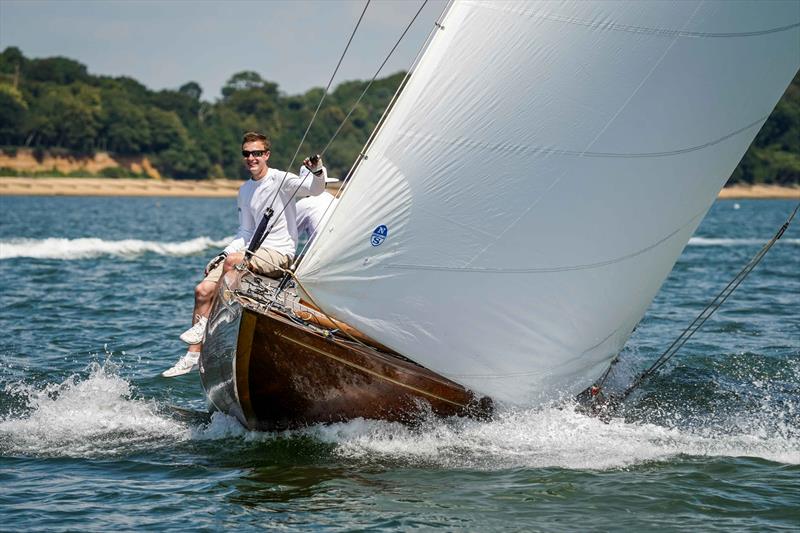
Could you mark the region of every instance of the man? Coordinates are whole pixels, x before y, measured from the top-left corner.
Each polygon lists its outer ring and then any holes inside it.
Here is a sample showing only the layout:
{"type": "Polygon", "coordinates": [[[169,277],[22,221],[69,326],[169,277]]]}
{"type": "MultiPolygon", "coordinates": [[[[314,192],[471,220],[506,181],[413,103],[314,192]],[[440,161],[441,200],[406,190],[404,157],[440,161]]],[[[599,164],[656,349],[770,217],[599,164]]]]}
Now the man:
{"type": "Polygon", "coordinates": [[[328,218],[338,202],[338,198],[325,191],[319,195],[300,198],[296,203],[296,221],[298,237],[310,241],[321,226],[323,221],[328,218]]]}
{"type": "Polygon", "coordinates": [[[270,222],[271,231],[249,262],[249,267],[253,272],[279,279],[292,260],[296,250],[297,234],[294,194],[300,197],[308,195],[315,196],[323,192],[327,172],[319,157],[313,162],[309,159],[305,160],[299,176],[268,167],[271,146],[270,141],[261,133],[249,132],[242,137],[242,155],[244,164],[252,177],[239,188],[238,198],[239,228],[233,241],[219,254],[208,263],[205,270],[206,278],[195,287],[194,323],[192,327],[181,335],[181,339],[189,345],[188,351],[173,367],[162,373],[163,377],[173,377],[185,374],[197,367],[208,316],[221,277],[243,261],[245,251],[266,209],[270,207],[275,211],[270,222]]]}

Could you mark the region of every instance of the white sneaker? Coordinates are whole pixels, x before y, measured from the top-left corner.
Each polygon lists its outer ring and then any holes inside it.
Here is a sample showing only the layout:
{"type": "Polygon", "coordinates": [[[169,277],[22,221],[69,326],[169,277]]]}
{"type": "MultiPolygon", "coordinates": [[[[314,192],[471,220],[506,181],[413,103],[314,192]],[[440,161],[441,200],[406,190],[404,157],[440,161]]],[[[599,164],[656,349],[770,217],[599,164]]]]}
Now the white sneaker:
{"type": "Polygon", "coordinates": [[[198,352],[187,351],[187,353],[182,357],[179,360],[173,367],[165,371],[161,375],[164,377],[174,377],[186,374],[192,371],[198,367],[200,353],[198,352]]]}
{"type": "Polygon", "coordinates": [[[200,343],[204,341],[207,321],[207,317],[200,316],[198,320],[193,325],[193,326],[180,335],[180,339],[184,342],[191,345],[200,343]]]}

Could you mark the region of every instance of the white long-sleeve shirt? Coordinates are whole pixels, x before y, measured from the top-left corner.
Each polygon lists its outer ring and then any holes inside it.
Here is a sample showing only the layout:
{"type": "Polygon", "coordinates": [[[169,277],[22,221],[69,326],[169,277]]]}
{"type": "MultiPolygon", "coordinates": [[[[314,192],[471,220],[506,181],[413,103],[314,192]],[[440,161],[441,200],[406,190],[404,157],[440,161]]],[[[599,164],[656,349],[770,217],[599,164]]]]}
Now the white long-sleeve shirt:
{"type": "Polygon", "coordinates": [[[325,218],[329,217],[335,206],[338,201],[334,196],[326,191],[319,195],[300,198],[296,203],[296,217],[298,237],[305,235],[309,240],[317,231],[325,218]]]}
{"type": "Polygon", "coordinates": [[[321,176],[315,176],[301,165],[300,176],[277,169],[269,168],[265,176],[257,180],[250,179],[240,187],[237,200],[239,221],[239,228],[234,239],[224,250],[228,254],[246,249],[267,208],[272,204],[274,213],[270,223],[272,229],[261,246],[272,249],[294,258],[297,242],[297,235],[295,203],[292,195],[297,190],[296,196],[318,195],[324,191],[324,184],[327,173],[324,167],[321,176]]]}

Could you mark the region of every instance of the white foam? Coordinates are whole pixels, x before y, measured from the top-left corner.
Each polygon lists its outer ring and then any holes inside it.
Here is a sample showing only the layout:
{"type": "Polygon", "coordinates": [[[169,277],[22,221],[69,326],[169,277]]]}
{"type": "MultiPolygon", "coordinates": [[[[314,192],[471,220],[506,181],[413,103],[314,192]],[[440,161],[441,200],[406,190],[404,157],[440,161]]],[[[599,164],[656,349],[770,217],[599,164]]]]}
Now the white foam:
{"type": "MultiPolygon", "coordinates": [[[[765,239],[721,238],[692,237],[687,244],[693,246],[764,246],[769,240],[769,238],[765,239]]],[[[794,238],[783,238],[778,241],[778,244],[785,244],[796,245],[800,244],[800,239],[794,238]]]]}
{"type": "Polygon", "coordinates": [[[0,260],[23,257],[31,258],[72,260],[90,258],[106,255],[121,256],[133,256],[145,253],[153,253],[161,255],[180,256],[186,256],[204,251],[210,248],[220,248],[228,244],[233,239],[214,240],[204,236],[181,242],[167,242],[147,241],[131,239],[114,241],[92,238],[65,239],[61,238],[33,239],[13,239],[5,241],[0,241],[0,260]]]}
{"type": "Polygon", "coordinates": [[[444,466],[490,469],[558,467],[562,468],[603,470],[623,468],[647,462],[668,460],[680,455],[737,457],[750,456],[788,464],[800,464],[800,443],[788,435],[772,434],[732,434],[720,431],[679,429],[643,423],[628,423],[618,419],[606,423],[568,409],[550,409],[513,411],[498,415],[495,421],[485,422],[458,419],[432,423],[416,429],[397,424],[360,420],[328,426],[319,426],[310,430],[316,438],[336,445],[337,453],[345,457],[361,459],[386,459],[444,466]]]}
{"type": "Polygon", "coordinates": [[[155,442],[166,440],[170,443],[190,438],[190,429],[165,415],[160,415],[154,402],[133,398],[130,384],[106,368],[107,362],[104,367],[93,363],[89,377],[83,380],[74,375],[60,384],[51,384],[41,388],[18,383],[6,387],[6,391],[21,398],[25,404],[23,414],[11,414],[0,420],[0,447],[8,454],[81,457],[115,455],[152,447],[155,442]]]}
{"type": "Polygon", "coordinates": [[[89,376],[82,380],[73,375],[62,383],[38,387],[22,384],[7,386],[5,390],[23,400],[23,413],[11,413],[0,420],[0,450],[7,455],[87,457],[121,455],[176,445],[189,440],[210,441],[235,438],[247,442],[267,442],[283,438],[309,437],[331,446],[335,456],[361,461],[398,462],[437,467],[492,470],[514,468],[558,468],[598,470],[618,469],[656,461],[668,461],[680,456],[729,457],[755,457],[786,464],[800,465],[800,441],[797,428],[788,423],[775,424],[776,417],[766,405],[762,414],[740,420],[735,417],[682,428],[678,417],[673,426],[613,419],[608,423],[576,412],[572,407],[502,411],[490,422],[453,418],[444,420],[430,417],[414,428],[396,423],[358,419],[348,422],[284,432],[248,432],[234,418],[216,412],[207,425],[192,427],[167,416],[154,401],[134,398],[131,384],[120,378],[109,364],[92,366],[89,376]]]}

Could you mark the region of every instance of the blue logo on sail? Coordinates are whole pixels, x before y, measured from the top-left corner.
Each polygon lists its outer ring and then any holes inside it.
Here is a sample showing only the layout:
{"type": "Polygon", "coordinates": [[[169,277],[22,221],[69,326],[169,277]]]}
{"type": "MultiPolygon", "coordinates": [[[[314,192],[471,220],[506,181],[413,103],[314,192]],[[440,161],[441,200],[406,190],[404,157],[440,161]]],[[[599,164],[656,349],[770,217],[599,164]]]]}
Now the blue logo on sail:
{"type": "Polygon", "coordinates": [[[376,247],[383,243],[386,238],[388,234],[388,229],[386,225],[381,225],[376,227],[371,236],[370,242],[372,246],[376,247]]]}

